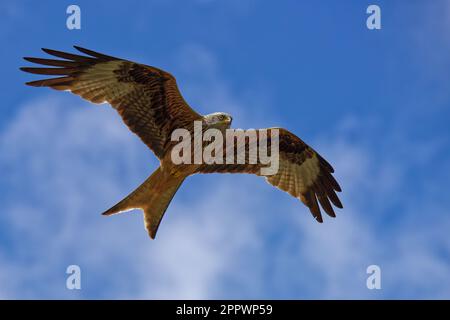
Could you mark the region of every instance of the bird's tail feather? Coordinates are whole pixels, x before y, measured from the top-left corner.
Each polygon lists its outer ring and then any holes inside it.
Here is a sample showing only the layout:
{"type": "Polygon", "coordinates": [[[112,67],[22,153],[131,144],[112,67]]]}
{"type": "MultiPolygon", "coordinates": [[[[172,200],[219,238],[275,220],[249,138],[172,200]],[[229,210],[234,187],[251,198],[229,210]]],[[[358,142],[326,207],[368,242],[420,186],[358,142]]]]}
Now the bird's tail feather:
{"type": "Polygon", "coordinates": [[[154,239],[161,220],[170,202],[184,180],[186,177],[176,177],[162,172],[161,168],[156,169],[150,177],[131,193],[121,201],[111,208],[103,213],[103,215],[111,215],[134,209],[142,209],[144,213],[144,220],[145,226],[151,238],[154,239]]]}

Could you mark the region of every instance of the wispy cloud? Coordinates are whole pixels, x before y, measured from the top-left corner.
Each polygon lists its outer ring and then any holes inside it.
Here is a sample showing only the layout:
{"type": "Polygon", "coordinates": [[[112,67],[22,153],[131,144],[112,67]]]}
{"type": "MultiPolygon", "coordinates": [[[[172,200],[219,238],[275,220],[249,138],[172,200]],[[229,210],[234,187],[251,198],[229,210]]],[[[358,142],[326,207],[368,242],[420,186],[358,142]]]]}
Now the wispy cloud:
{"type": "Polygon", "coordinates": [[[231,86],[224,77],[215,54],[205,46],[197,43],[188,43],[183,46],[174,58],[177,68],[177,78],[183,94],[194,109],[204,114],[220,111],[227,112],[233,115],[233,127],[236,127],[248,129],[250,127],[257,128],[259,124],[271,126],[276,126],[279,122],[279,115],[271,108],[268,93],[260,91],[260,87],[257,91],[249,85],[247,89],[238,93],[232,90],[231,86]],[[268,115],[270,115],[270,121],[268,121],[268,115]]]}
{"type": "Polygon", "coordinates": [[[2,220],[8,231],[6,240],[12,243],[12,250],[3,252],[0,264],[4,275],[0,288],[11,297],[68,298],[79,295],[84,297],[191,298],[205,298],[221,294],[219,277],[229,275],[245,250],[255,245],[257,237],[251,224],[240,213],[243,208],[219,209],[222,199],[238,199],[243,197],[229,184],[216,183],[214,196],[203,198],[201,203],[175,202],[169,211],[173,219],[165,219],[157,241],[149,241],[143,226],[141,215],[132,213],[108,218],[100,217],[99,213],[128,192],[151,170],[148,166],[148,152],[120,121],[115,111],[104,108],[94,108],[81,103],[77,106],[68,106],[69,99],[45,98],[23,106],[17,117],[1,135],[1,167],[12,169],[2,177],[2,185],[8,185],[10,193],[2,199],[5,210],[2,220]],[[81,293],[72,293],[64,288],[65,267],[70,264],[80,264],[86,282],[81,293]]]}
{"type": "MultiPolygon", "coordinates": [[[[85,105],[68,106],[70,99],[45,98],[22,107],[17,117],[1,135],[1,166],[10,169],[2,178],[2,184],[9,183],[9,196],[2,199],[6,211],[1,220],[8,230],[5,240],[13,242],[10,250],[2,249],[1,261],[3,294],[12,297],[81,297],[193,298],[230,297],[239,285],[243,291],[242,296],[301,298],[398,297],[409,295],[406,290],[416,290],[421,297],[445,297],[449,295],[445,254],[450,248],[445,229],[450,223],[444,216],[437,222],[419,219],[396,226],[382,237],[378,236],[377,220],[370,216],[384,213],[364,206],[375,193],[385,182],[373,178],[375,166],[371,161],[370,148],[364,145],[354,145],[342,139],[328,145],[327,149],[345,189],[344,200],[346,207],[334,221],[329,219],[322,225],[314,223],[296,200],[280,205],[280,212],[296,222],[284,230],[277,230],[283,235],[274,248],[267,250],[268,240],[260,231],[267,230],[280,217],[275,214],[258,219],[270,201],[255,197],[248,197],[244,190],[264,183],[261,179],[243,180],[245,184],[237,185],[225,176],[214,180],[214,192],[201,197],[198,201],[182,197],[171,205],[156,241],[150,241],[143,229],[141,215],[132,213],[110,218],[99,217],[98,213],[127,193],[151,170],[146,168],[149,158],[147,151],[122,124],[113,110],[85,105]],[[86,282],[80,294],[64,289],[65,266],[73,263],[81,265],[86,282]],[[380,294],[365,289],[365,268],[370,264],[379,264],[383,269],[384,289],[380,294]],[[376,184],[367,187],[367,179],[376,184]],[[436,248],[435,243],[440,243],[441,253],[436,248]],[[225,279],[234,284],[231,289],[225,279]],[[259,214],[251,214],[257,209],[259,214]]],[[[429,205],[429,199],[418,199],[415,210],[443,210],[444,203],[429,205]]],[[[185,192],[206,192],[203,188],[188,180],[185,192]]],[[[270,189],[271,199],[279,198],[280,193],[270,189]]],[[[418,216],[413,213],[403,212],[403,216],[418,216]]],[[[399,204],[408,199],[398,198],[399,204]]]]}

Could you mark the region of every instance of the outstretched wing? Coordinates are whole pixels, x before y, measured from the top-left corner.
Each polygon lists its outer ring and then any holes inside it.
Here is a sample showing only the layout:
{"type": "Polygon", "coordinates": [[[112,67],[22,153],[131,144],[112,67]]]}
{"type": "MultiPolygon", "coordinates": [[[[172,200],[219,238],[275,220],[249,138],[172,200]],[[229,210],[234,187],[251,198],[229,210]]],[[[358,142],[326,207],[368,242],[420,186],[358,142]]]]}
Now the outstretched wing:
{"type": "Polygon", "coordinates": [[[257,164],[252,164],[249,159],[253,149],[260,145],[271,147],[271,129],[279,129],[279,162],[278,173],[265,177],[268,182],[280,189],[301,200],[309,209],[317,221],[323,222],[319,203],[325,212],[331,217],[335,217],[335,213],[331,204],[339,208],[343,207],[336,193],[342,191],[339,185],[332,175],[334,171],[333,167],[315,151],[294,134],[282,128],[266,129],[266,133],[262,135],[260,130],[256,130],[257,143],[251,143],[249,139],[245,138],[245,148],[239,148],[236,141],[234,145],[236,160],[238,152],[245,152],[245,163],[241,164],[226,164],[226,156],[224,150],[224,155],[223,164],[203,164],[198,171],[200,173],[210,173],[214,172],[223,173],[250,173],[260,175],[260,169],[265,166],[261,164],[261,160],[257,152],[252,153],[257,155],[257,164]]]}
{"type": "Polygon", "coordinates": [[[178,89],[175,78],[170,74],[157,68],[109,56],[75,46],[75,48],[88,56],[72,54],[48,49],[41,49],[46,53],[63,59],[64,60],[46,59],[25,57],[24,59],[31,62],[52,67],[46,68],[23,67],[22,70],[30,73],[57,76],[53,78],[28,82],[27,85],[39,87],[43,86],[59,90],[68,90],[93,103],[109,103],[117,110],[130,130],[139,136],[144,143],[161,159],[164,155],[172,131],[177,128],[191,128],[194,120],[198,120],[202,118],[185,102],[178,89]]]}

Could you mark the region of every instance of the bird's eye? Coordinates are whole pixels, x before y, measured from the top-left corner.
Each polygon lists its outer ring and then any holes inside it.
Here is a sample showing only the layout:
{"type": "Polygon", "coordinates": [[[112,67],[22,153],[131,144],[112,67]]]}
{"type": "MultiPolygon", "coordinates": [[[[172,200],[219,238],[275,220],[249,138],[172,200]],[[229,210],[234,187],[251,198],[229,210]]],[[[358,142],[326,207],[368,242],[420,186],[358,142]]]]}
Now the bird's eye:
{"type": "Polygon", "coordinates": [[[225,120],[225,116],[224,115],[220,115],[219,118],[220,121],[225,120]]]}

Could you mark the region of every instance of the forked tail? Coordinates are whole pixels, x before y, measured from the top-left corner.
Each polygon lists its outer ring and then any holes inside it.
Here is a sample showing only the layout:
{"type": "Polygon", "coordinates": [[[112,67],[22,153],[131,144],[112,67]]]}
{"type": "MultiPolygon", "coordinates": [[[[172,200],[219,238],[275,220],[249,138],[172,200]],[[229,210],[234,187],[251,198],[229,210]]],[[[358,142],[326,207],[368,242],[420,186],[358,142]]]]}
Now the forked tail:
{"type": "Polygon", "coordinates": [[[134,209],[142,209],[144,213],[144,220],[145,226],[151,238],[154,239],[161,220],[170,202],[183,181],[184,181],[185,177],[176,177],[162,172],[161,168],[156,169],[150,177],[146,180],[136,189],[121,201],[111,208],[103,213],[103,215],[111,215],[134,209]]]}

